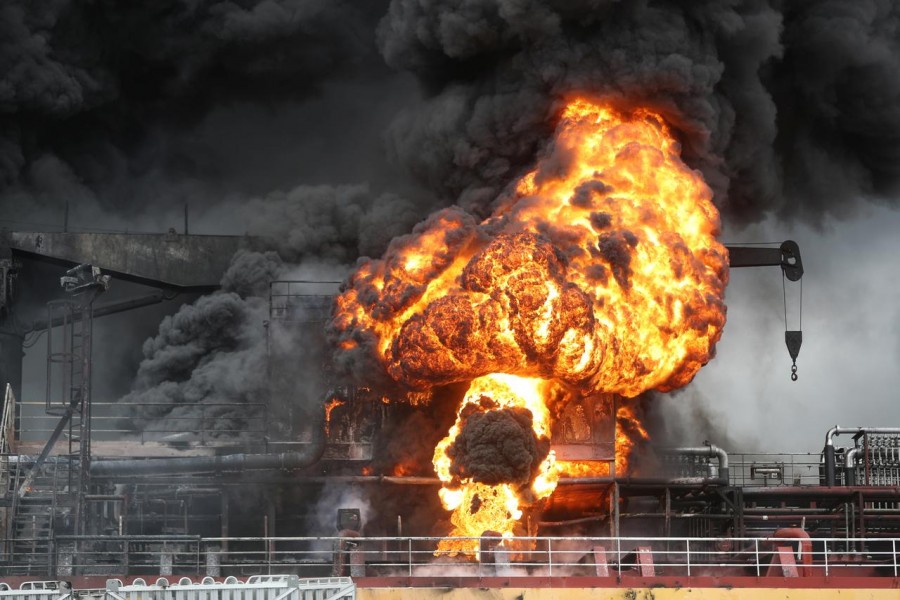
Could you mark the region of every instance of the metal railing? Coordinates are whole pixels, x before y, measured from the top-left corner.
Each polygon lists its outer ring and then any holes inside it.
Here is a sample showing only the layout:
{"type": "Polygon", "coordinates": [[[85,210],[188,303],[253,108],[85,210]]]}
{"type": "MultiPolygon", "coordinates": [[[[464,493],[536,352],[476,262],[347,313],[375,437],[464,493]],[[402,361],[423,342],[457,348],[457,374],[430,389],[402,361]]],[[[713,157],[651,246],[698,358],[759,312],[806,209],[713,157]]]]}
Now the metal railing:
{"type": "Polygon", "coordinates": [[[741,487],[802,486],[820,485],[821,475],[821,455],[817,453],[794,454],[780,453],[729,453],[730,467],[730,484],[741,487]]]}
{"type": "MultiPolygon", "coordinates": [[[[145,443],[174,441],[183,444],[205,446],[227,445],[241,439],[261,440],[266,436],[268,424],[268,412],[266,403],[254,403],[224,402],[184,405],[169,403],[134,403],[94,402],[92,406],[92,441],[108,441],[145,443]]],[[[29,441],[45,441],[60,418],[43,413],[43,403],[29,402],[22,404],[21,429],[29,441]]]]}
{"type": "Polygon", "coordinates": [[[283,280],[277,280],[270,283],[269,314],[271,320],[286,322],[311,323],[325,322],[329,319],[333,302],[341,282],[337,281],[283,280]]]}
{"type": "MultiPolygon", "coordinates": [[[[291,573],[302,577],[325,577],[336,575],[379,577],[453,577],[642,576],[650,564],[654,576],[766,576],[772,567],[777,569],[785,565],[785,546],[800,576],[900,576],[900,538],[867,538],[801,539],[779,538],[546,537],[486,538],[386,537],[206,538],[189,536],[57,536],[49,548],[52,571],[47,576],[98,575],[187,575],[242,576],[291,573]],[[448,540],[463,542],[478,550],[479,560],[470,555],[440,552],[437,545],[448,540]]],[[[2,565],[0,575],[9,574],[10,565],[2,565]]]]}

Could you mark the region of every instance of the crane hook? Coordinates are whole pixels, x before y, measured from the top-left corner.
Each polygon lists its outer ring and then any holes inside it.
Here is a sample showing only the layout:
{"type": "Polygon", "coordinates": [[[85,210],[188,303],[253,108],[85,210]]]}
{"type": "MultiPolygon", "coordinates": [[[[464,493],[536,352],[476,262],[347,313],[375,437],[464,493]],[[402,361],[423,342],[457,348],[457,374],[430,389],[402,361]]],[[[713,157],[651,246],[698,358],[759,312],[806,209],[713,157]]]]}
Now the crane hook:
{"type": "Polygon", "coordinates": [[[796,361],[802,342],[802,331],[785,331],[785,340],[788,350],[793,362],[791,369],[791,380],[796,382],[798,378],[796,361]]]}

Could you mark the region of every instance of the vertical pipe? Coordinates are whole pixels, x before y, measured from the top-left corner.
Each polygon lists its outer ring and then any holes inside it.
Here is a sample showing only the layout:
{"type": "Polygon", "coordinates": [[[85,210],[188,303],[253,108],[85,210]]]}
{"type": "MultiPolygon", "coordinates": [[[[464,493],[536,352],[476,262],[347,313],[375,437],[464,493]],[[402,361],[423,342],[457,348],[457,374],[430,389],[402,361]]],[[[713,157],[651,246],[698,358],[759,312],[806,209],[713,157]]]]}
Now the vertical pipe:
{"type": "MultiPolygon", "coordinates": [[[[863,492],[857,494],[859,506],[859,523],[858,536],[861,538],[865,538],[866,533],[865,522],[865,506],[863,492]]],[[[860,547],[861,551],[865,552],[865,542],[861,542],[860,547]]]]}
{"type": "Polygon", "coordinates": [[[826,445],[824,450],[825,472],[825,485],[832,488],[835,484],[835,452],[833,444],[826,445]]]}
{"type": "Polygon", "coordinates": [[[865,472],[865,485],[867,486],[871,485],[870,480],[870,467],[871,463],[869,443],[869,438],[868,433],[863,433],[863,440],[865,472]]]}
{"type": "Polygon", "coordinates": [[[614,482],[613,487],[614,507],[614,516],[615,536],[618,537],[620,536],[620,524],[619,501],[619,486],[618,482],[614,482]]]}
{"type": "Polygon", "coordinates": [[[667,486],[665,490],[665,535],[667,538],[671,537],[671,495],[670,488],[667,486]]]}
{"type": "Polygon", "coordinates": [[[275,556],[275,543],[274,538],[276,534],[276,508],[274,499],[270,497],[268,502],[267,511],[267,547],[266,551],[269,574],[271,574],[272,563],[275,556]]]}
{"type": "Polygon", "coordinates": [[[227,493],[223,493],[221,497],[221,537],[223,538],[222,545],[222,558],[224,559],[227,554],[229,541],[228,542],[229,532],[229,499],[227,493]]]}

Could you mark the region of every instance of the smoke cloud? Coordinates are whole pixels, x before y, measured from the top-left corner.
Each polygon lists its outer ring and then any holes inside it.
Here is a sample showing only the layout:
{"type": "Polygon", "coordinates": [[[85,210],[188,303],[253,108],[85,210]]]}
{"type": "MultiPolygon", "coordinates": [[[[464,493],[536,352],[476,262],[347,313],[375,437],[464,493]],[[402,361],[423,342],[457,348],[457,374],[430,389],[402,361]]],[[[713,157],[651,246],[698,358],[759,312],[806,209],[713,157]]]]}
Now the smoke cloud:
{"type": "MultiPolygon", "coordinates": [[[[896,207],[900,180],[900,7],[890,0],[674,1],[615,2],[610,0],[400,0],[348,3],[294,0],[198,1],[164,0],[145,6],[53,0],[8,0],[0,12],[0,225],[19,230],[59,228],[66,201],[78,227],[160,231],[180,222],[181,205],[189,202],[195,231],[257,234],[264,246],[236,257],[220,292],[184,307],[151,331],[127,403],[170,402],[188,419],[198,417],[189,404],[250,403],[263,385],[267,279],[299,272],[341,278],[360,256],[378,257],[390,241],[438,208],[458,204],[473,223],[490,213],[506,186],[530,168],[549,139],[561,104],[575,93],[606,98],[624,106],[646,104],[663,113],[679,136],[685,161],[705,174],[731,232],[768,218],[765,234],[782,232],[785,220],[825,228],[834,219],[855,216],[863,198],[896,207]]],[[[704,397],[735,386],[732,375],[757,358],[756,354],[702,380],[704,397]]],[[[896,357],[898,348],[873,352],[871,342],[898,320],[873,325],[848,355],[896,357]]],[[[234,415],[221,413],[221,430],[247,428],[234,415]]],[[[885,221],[882,215],[853,239],[867,241],[885,221]]],[[[609,238],[604,248],[611,257],[629,241],[609,238]]],[[[765,389],[740,401],[749,407],[772,395],[765,389]]],[[[709,419],[716,426],[728,416],[723,408],[709,419]]],[[[887,378],[877,391],[896,389],[897,382],[887,378]]],[[[862,380],[844,393],[862,396],[862,380]]],[[[819,262],[828,263],[830,249],[823,243],[819,262]]],[[[854,297],[839,314],[860,309],[854,297]]],[[[44,356],[30,372],[43,377],[44,356]]],[[[850,347],[853,330],[835,343],[850,347]]],[[[627,262],[612,277],[628,278],[627,262]]],[[[840,369],[822,369],[822,382],[840,369]]],[[[366,365],[343,365],[365,375],[366,365]]],[[[149,424],[163,415],[142,413],[149,424]]],[[[43,381],[30,385],[39,398],[43,381]]],[[[860,244],[846,243],[848,257],[860,244]]],[[[823,383],[820,397],[834,392],[823,383]]]]}
{"type": "Polygon", "coordinates": [[[164,318],[160,324],[158,334],[144,343],[144,358],[139,367],[132,391],[121,400],[133,406],[140,418],[136,424],[145,435],[190,431],[200,432],[201,436],[225,436],[262,435],[264,426],[261,401],[267,394],[267,361],[265,329],[261,326],[267,315],[268,305],[262,297],[270,279],[276,279],[285,267],[277,255],[241,252],[237,254],[223,279],[221,292],[203,297],[190,305],[184,305],[176,314],[164,318]]]}
{"type": "Polygon", "coordinates": [[[900,14],[896,4],[888,1],[694,2],[571,2],[470,0],[458,2],[395,0],[378,29],[378,42],[388,64],[414,73],[432,94],[419,110],[402,115],[392,126],[389,139],[395,156],[423,181],[480,214],[487,213],[500,190],[521,171],[545,140],[560,102],[575,94],[603,97],[624,105],[645,104],[661,111],[680,133],[685,161],[704,173],[726,218],[738,223],[758,221],[768,213],[819,222],[829,216],[846,216],[860,196],[892,201],[898,187],[900,56],[895,32],[900,14]]]}
{"type": "Polygon", "coordinates": [[[521,407],[508,407],[484,412],[472,411],[467,415],[463,414],[459,433],[447,450],[447,454],[453,461],[450,470],[455,477],[492,485],[503,483],[512,483],[524,486],[528,484],[538,472],[538,468],[549,452],[551,442],[546,438],[538,438],[532,429],[533,419],[531,411],[521,407]]]}
{"type": "MultiPolygon", "coordinates": [[[[172,432],[199,431],[208,436],[259,437],[266,426],[262,403],[270,397],[270,418],[292,414],[289,404],[307,413],[321,400],[327,386],[319,370],[326,354],[321,334],[298,329],[269,318],[269,282],[283,278],[326,280],[341,279],[348,262],[364,251],[381,251],[394,234],[409,226],[412,213],[409,202],[393,194],[373,195],[365,185],[350,186],[300,186],[287,193],[277,192],[236,209],[244,216],[256,243],[276,249],[265,251],[239,250],[221,281],[221,292],[203,297],[162,321],[157,334],[144,343],[143,358],[130,392],[121,401],[133,405],[140,417],[136,425],[146,434],[154,431],[162,437],[172,432]],[[273,353],[290,358],[290,377],[296,376],[297,364],[309,370],[304,385],[279,380],[285,376],[284,369],[268,369],[273,353]]],[[[273,422],[288,425],[276,417],[273,422]]]]}

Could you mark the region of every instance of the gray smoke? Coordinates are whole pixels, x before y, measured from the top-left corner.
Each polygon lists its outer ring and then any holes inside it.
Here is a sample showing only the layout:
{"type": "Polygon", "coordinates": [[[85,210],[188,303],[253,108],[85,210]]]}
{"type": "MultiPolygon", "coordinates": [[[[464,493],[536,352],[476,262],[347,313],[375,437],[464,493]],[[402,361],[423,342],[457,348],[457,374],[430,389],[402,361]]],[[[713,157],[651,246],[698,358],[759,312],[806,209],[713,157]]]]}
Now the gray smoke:
{"type": "Polygon", "coordinates": [[[274,192],[265,198],[252,200],[239,209],[246,217],[249,231],[262,238],[264,243],[276,249],[285,260],[297,262],[308,256],[350,264],[361,256],[374,256],[382,253],[392,239],[407,232],[420,217],[420,210],[412,202],[393,193],[373,194],[367,184],[339,186],[299,186],[287,192],[274,192]]]}
{"type": "Polygon", "coordinates": [[[123,403],[131,404],[139,417],[135,424],[145,437],[163,437],[170,432],[201,432],[205,437],[254,435],[263,436],[262,402],[268,397],[266,339],[263,323],[267,317],[268,307],[264,297],[270,279],[277,279],[285,268],[280,258],[272,252],[266,254],[238,252],[223,280],[221,292],[203,297],[190,305],[185,305],[174,315],[165,317],[160,324],[158,334],[144,343],[144,358],[139,367],[132,391],[122,399],[123,403]]]}
{"type": "Polygon", "coordinates": [[[140,416],[135,425],[146,434],[156,431],[161,438],[172,432],[201,431],[207,436],[251,437],[263,435],[264,419],[290,430],[286,419],[300,418],[322,400],[327,386],[321,369],[326,355],[322,330],[299,329],[269,316],[269,282],[281,279],[339,280],[345,275],[348,263],[364,251],[381,252],[392,237],[411,226],[412,210],[409,202],[393,194],[372,195],[366,185],[351,186],[300,186],[286,193],[277,192],[238,207],[258,245],[277,249],[266,251],[239,250],[221,281],[221,290],[196,301],[163,320],[156,335],[145,342],[141,362],[131,391],[122,400],[140,416]],[[268,403],[268,416],[263,413],[263,403],[268,403]]]}

